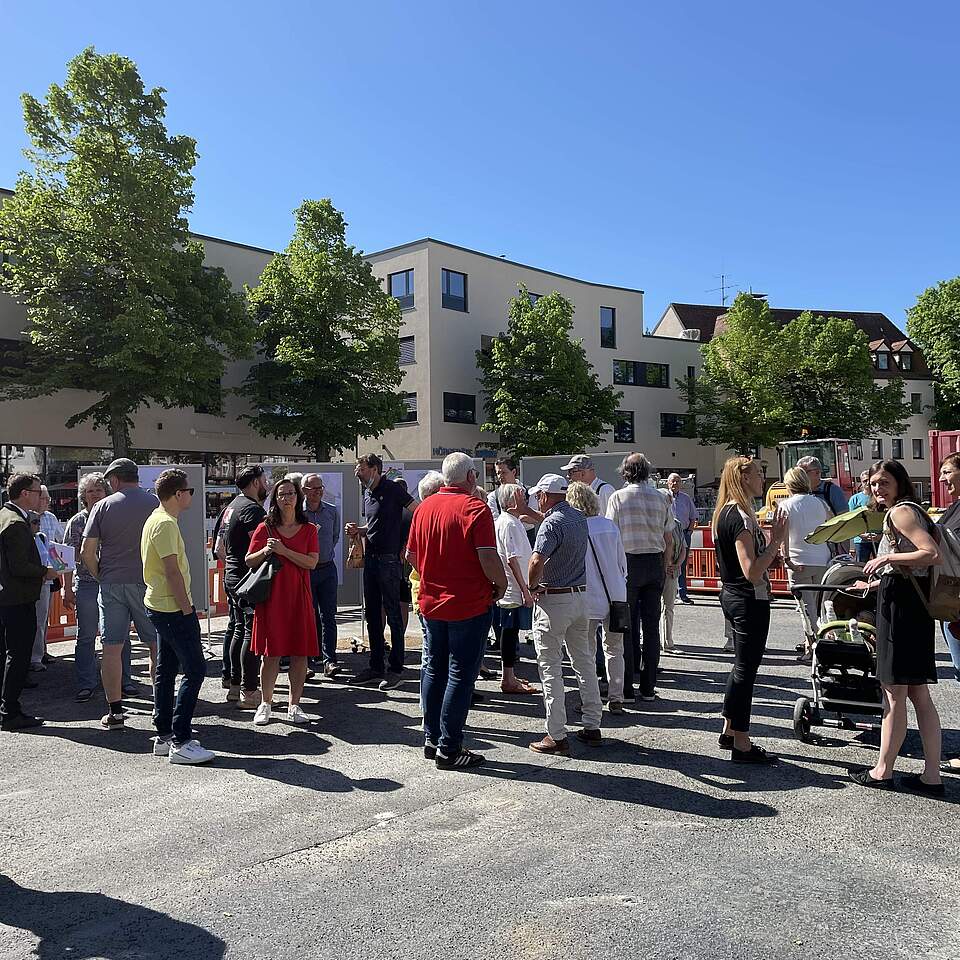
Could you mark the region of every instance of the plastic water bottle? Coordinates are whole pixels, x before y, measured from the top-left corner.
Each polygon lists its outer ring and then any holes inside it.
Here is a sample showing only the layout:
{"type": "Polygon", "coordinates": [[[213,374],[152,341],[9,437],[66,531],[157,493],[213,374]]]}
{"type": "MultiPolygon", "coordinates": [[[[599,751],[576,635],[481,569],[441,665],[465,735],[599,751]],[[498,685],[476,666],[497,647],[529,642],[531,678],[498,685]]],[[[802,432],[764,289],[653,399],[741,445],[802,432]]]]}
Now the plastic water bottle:
{"type": "Polygon", "coordinates": [[[851,618],[847,624],[851,643],[864,643],[864,638],[858,626],[858,622],[855,618],[851,618]]]}
{"type": "Polygon", "coordinates": [[[823,605],[824,622],[834,622],[837,618],[835,608],[832,600],[826,600],[823,605]]]}

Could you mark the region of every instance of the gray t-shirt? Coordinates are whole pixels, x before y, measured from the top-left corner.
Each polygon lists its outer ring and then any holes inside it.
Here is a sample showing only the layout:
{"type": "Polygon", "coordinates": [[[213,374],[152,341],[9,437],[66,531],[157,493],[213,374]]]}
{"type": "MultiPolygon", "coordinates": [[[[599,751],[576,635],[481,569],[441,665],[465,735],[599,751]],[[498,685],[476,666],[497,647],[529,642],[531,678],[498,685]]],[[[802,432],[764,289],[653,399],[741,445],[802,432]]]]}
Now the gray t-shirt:
{"type": "Polygon", "coordinates": [[[129,487],[115,493],[94,505],[83,532],[84,538],[97,538],[99,542],[99,582],[104,583],[144,583],[140,544],[143,527],[146,520],[159,505],[159,500],[155,495],[139,487],[129,487]]]}

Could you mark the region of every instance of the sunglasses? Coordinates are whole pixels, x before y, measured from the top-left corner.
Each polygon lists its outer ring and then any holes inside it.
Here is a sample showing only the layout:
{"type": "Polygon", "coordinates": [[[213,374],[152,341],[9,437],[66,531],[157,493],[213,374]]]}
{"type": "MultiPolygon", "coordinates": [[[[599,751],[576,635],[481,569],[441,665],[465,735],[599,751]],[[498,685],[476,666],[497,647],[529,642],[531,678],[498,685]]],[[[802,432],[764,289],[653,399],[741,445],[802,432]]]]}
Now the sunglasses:
{"type": "Polygon", "coordinates": [[[195,487],[184,487],[186,488],[181,488],[176,492],[187,492],[192,496],[195,491],[195,487]]]}

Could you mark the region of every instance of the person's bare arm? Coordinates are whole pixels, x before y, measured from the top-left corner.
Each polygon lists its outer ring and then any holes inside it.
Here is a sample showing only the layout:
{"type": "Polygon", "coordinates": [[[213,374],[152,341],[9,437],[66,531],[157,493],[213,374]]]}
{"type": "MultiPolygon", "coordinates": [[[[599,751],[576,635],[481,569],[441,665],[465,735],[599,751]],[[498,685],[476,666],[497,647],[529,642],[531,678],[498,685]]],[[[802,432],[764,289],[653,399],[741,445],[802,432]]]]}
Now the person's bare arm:
{"type": "Polygon", "coordinates": [[[176,553],[162,558],[165,576],[180,610],[185,615],[189,615],[194,612],[189,598],[183,577],[179,567],[176,553]]]}
{"type": "Polygon", "coordinates": [[[405,556],[406,560],[417,573],[419,577],[420,572],[417,563],[417,559],[416,554],[411,552],[407,549],[405,556]]]}
{"type": "Polygon", "coordinates": [[[756,555],[753,537],[749,530],[745,530],[738,535],[735,542],[737,555],[744,575],[751,583],[757,584],[761,582],[764,574],[773,563],[778,555],[780,546],[783,542],[786,525],[786,516],[779,510],[775,513],[771,527],[771,538],[769,546],[761,555],[756,555]]]}
{"type": "Polygon", "coordinates": [[[528,582],[531,593],[535,594],[543,589],[541,584],[541,580],[546,560],[540,553],[534,552],[531,557],[528,566],[528,582]]]}
{"type": "Polygon", "coordinates": [[[889,523],[915,546],[915,550],[901,553],[889,554],[883,557],[873,558],[864,565],[864,572],[868,577],[890,563],[907,567],[936,565],[941,563],[940,551],[934,539],[921,523],[915,509],[907,506],[893,507],[889,515],[889,523]]]}
{"type": "Polygon", "coordinates": [[[73,587],[73,571],[64,571],[62,575],[63,581],[63,600],[64,606],[67,610],[71,610],[75,609],[75,595],[73,587]]]}
{"type": "Polygon", "coordinates": [[[477,555],[485,576],[491,583],[494,589],[494,601],[500,599],[506,591],[506,577],[502,562],[495,548],[477,548],[477,555]]]}
{"type": "Polygon", "coordinates": [[[283,544],[280,540],[273,541],[273,551],[279,556],[302,568],[310,570],[314,569],[317,565],[319,558],[319,553],[317,552],[306,554],[295,552],[283,544]]]}
{"type": "Polygon", "coordinates": [[[83,564],[90,573],[95,579],[99,579],[99,567],[98,558],[99,538],[83,538],[81,546],[81,556],[83,564]]]}

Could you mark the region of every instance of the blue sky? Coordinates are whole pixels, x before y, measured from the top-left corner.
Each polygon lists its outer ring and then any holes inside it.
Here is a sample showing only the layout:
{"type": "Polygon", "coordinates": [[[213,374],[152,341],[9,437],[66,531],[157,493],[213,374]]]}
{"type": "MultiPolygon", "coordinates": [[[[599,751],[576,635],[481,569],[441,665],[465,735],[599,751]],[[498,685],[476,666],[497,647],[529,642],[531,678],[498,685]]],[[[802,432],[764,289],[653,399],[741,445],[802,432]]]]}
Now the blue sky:
{"type": "Polygon", "coordinates": [[[305,198],[328,196],[347,214],[350,241],[369,252],[427,235],[566,274],[646,290],[646,324],[651,327],[669,301],[719,302],[717,274],[769,294],[774,306],[881,310],[897,323],[924,287],[960,272],[960,119],[957,64],[960,6],[951,2],[707,3],[583,2],[383,3],[52,3],[4,1],[0,64],[0,185],[11,186],[24,163],[20,91],[40,94],[64,77],[66,61],[87,45],[134,58],[147,85],[167,88],[169,129],[196,137],[200,155],[191,225],[196,231],[272,248],[284,246],[292,228],[291,211],[305,198]]]}

